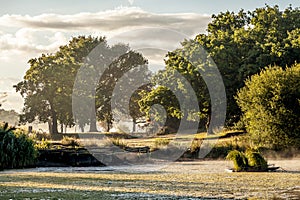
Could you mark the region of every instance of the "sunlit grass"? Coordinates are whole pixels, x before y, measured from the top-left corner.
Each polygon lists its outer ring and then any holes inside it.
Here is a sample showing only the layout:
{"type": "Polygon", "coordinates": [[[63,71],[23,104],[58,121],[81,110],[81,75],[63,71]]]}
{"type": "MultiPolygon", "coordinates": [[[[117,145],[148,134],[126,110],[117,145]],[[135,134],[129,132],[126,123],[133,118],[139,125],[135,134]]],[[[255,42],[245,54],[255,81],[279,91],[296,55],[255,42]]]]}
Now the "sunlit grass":
{"type": "Polygon", "coordinates": [[[77,199],[81,198],[86,199],[114,199],[115,195],[126,194],[131,193],[138,194],[142,197],[144,194],[164,196],[174,200],[176,196],[203,197],[209,197],[232,198],[237,196],[242,197],[258,197],[263,198],[281,195],[290,193],[299,194],[299,186],[300,174],[294,173],[194,173],[188,174],[188,172],[182,173],[159,172],[155,173],[119,173],[115,172],[79,173],[62,173],[40,172],[36,173],[32,172],[19,172],[15,173],[0,173],[0,199],[7,199],[14,197],[13,199],[23,198],[44,198],[53,199],[57,198],[62,199],[77,199]]]}
{"type": "MultiPolygon", "coordinates": [[[[205,132],[198,133],[194,134],[178,134],[180,135],[174,134],[163,135],[157,136],[158,135],[149,136],[141,134],[132,134],[132,136],[126,136],[126,134],[110,133],[106,133],[78,134],[81,142],[85,146],[103,147],[113,145],[119,146],[117,144],[121,141],[122,145],[125,145],[129,147],[140,147],[147,146],[153,149],[157,148],[159,146],[163,147],[165,145],[158,145],[158,141],[162,141],[164,140],[168,141],[168,144],[172,144],[176,146],[185,146],[187,149],[191,144],[192,140],[213,139],[217,139],[220,137],[224,137],[228,134],[234,133],[236,131],[228,131],[222,132],[217,134],[209,135],[205,132]],[[139,135],[136,137],[134,136],[139,135]]],[[[164,144],[167,145],[167,143],[164,144]]]]}

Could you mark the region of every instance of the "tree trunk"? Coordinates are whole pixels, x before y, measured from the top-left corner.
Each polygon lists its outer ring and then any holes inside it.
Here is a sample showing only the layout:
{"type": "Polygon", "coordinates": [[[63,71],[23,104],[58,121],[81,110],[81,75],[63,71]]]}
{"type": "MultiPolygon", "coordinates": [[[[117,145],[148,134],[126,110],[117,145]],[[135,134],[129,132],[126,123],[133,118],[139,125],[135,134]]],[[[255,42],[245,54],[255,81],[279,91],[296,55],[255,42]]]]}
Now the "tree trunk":
{"type": "Polygon", "coordinates": [[[96,125],[96,120],[91,120],[90,124],[90,128],[89,132],[98,132],[96,125]]]}
{"type": "Polygon", "coordinates": [[[63,124],[59,124],[61,125],[60,129],[61,127],[61,133],[63,133],[64,129],[64,125],[63,124]]]}
{"type": "Polygon", "coordinates": [[[213,130],[211,129],[214,127],[210,126],[211,119],[211,115],[209,113],[207,120],[206,127],[208,135],[209,134],[213,134],[213,130]]]}
{"type": "Polygon", "coordinates": [[[58,129],[57,125],[58,127],[57,120],[57,115],[53,107],[52,101],[49,101],[51,110],[51,123],[52,121],[51,126],[50,130],[51,129],[50,131],[49,129],[50,134],[56,134],[58,133],[58,129]]]}
{"type": "Polygon", "coordinates": [[[51,112],[52,117],[51,115],[52,119],[52,127],[51,134],[57,134],[58,132],[58,126],[56,113],[53,109],[51,112]]]}
{"type": "Polygon", "coordinates": [[[52,120],[50,118],[48,121],[48,128],[50,135],[52,132],[52,120]]]}
{"type": "Polygon", "coordinates": [[[106,120],[106,126],[107,124],[106,128],[107,126],[106,131],[107,132],[109,132],[111,127],[110,126],[110,120],[106,120]]]}
{"type": "Polygon", "coordinates": [[[133,120],[132,133],[135,133],[136,131],[136,119],[134,118],[133,120]]]}
{"type": "Polygon", "coordinates": [[[91,111],[90,120],[90,128],[89,132],[98,132],[96,124],[97,123],[96,120],[95,108],[94,107],[91,111]]]}
{"type": "Polygon", "coordinates": [[[84,125],[79,125],[80,130],[83,134],[84,132],[84,125]]]}

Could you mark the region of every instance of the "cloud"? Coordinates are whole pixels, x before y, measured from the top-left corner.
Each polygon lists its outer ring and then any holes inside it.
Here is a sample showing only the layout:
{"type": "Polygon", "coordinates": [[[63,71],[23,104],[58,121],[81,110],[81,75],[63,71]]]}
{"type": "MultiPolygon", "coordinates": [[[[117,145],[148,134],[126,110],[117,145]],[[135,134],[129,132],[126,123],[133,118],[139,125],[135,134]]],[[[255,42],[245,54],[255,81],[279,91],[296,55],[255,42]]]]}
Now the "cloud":
{"type": "Polygon", "coordinates": [[[166,44],[178,44],[184,38],[175,38],[171,35],[166,35],[161,33],[162,31],[148,33],[144,31],[135,31],[134,35],[129,35],[125,32],[132,30],[140,30],[149,27],[160,29],[168,29],[179,32],[191,38],[197,34],[205,31],[207,24],[211,19],[208,16],[194,13],[179,13],[159,14],[147,12],[137,7],[121,7],[116,9],[93,13],[87,12],[79,13],[71,15],[55,14],[53,13],[34,16],[26,15],[4,15],[0,17],[0,28],[2,27],[0,34],[0,61],[3,60],[9,61],[11,55],[23,55],[23,57],[36,56],[41,53],[46,53],[55,51],[59,46],[67,43],[71,36],[75,36],[81,34],[88,34],[106,36],[111,37],[111,36],[123,34],[120,38],[126,43],[133,37],[140,39],[140,45],[153,43],[154,41],[163,44],[162,46],[166,46],[166,44]],[[2,30],[11,28],[18,30],[14,33],[8,33],[2,30]]]}
{"type": "Polygon", "coordinates": [[[61,32],[49,32],[45,33],[45,31],[40,31],[35,29],[29,28],[21,28],[13,34],[8,33],[4,34],[0,34],[0,52],[2,53],[6,51],[12,50],[30,52],[47,52],[55,49],[59,45],[61,45],[68,41],[67,40],[63,35],[61,32]],[[43,39],[44,40],[49,40],[48,44],[45,45],[41,44],[43,39]],[[47,37],[49,34],[48,39],[47,37]]]}
{"type": "Polygon", "coordinates": [[[157,27],[172,28],[184,32],[188,34],[203,31],[210,20],[210,16],[192,13],[181,13],[157,14],[144,11],[142,9],[134,7],[121,7],[114,10],[111,10],[94,13],[85,12],[72,15],[50,14],[43,14],[35,16],[25,15],[3,15],[0,19],[1,26],[12,27],[17,27],[21,26],[29,28],[40,29],[47,29],[65,31],[85,30],[114,31],[122,29],[134,28],[148,26],[153,27],[153,26],[157,27]]]}

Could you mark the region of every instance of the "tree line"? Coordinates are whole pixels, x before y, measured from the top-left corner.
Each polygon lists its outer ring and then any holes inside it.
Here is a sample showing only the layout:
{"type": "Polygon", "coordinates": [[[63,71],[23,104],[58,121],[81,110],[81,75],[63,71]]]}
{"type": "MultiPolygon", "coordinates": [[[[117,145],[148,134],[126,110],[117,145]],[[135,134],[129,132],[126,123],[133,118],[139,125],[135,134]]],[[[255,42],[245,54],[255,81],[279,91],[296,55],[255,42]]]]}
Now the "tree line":
{"type": "MultiPolygon", "coordinates": [[[[173,70],[177,71],[189,81],[197,97],[199,108],[197,115],[200,119],[199,129],[203,129],[210,122],[211,108],[211,101],[207,86],[199,73],[207,59],[202,57],[202,49],[206,50],[217,66],[222,76],[226,91],[227,99],[227,109],[226,126],[232,126],[242,121],[243,127],[254,134],[269,134],[271,129],[260,129],[251,122],[262,118],[261,124],[267,123],[273,128],[277,122],[273,118],[263,121],[266,117],[259,117],[258,112],[251,110],[252,106],[256,108],[270,97],[269,93],[256,98],[261,83],[267,88],[260,90],[274,94],[273,90],[278,90],[277,85],[289,83],[293,85],[280,86],[283,90],[277,96],[285,95],[282,106],[277,108],[276,105],[269,116],[285,118],[272,134],[275,138],[277,133],[283,137],[291,138],[289,134],[284,136],[277,131],[284,126],[283,132],[288,132],[292,129],[296,130],[291,132],[293,138],[299,138],[299,97],[298,76],[294,74],[299,72],[298,67],[294,65],[300,61],[300,10],[291,6],[282,11],[277,6],[271,7],[267,5],[248,12],[242,10],[236,13],[227,11],[212,16],[212,22],[207,25],[207,33],[198,35],[192,40],[187,39],[181,42],[181,48],[168,52],[165,58],[165,69],[154,74],[150,84],[136,92],[130,102],[132,117],[136,120],[144,114],[149,116],[150,106],[159,103],[164,107],[167,113],[166,125],[175,131],[181,118],[194,119],[187,113],[183,113],[178,101],[174,100],[174,93],[159,83],[167,81],[174,84],[174,88],[182,89],[179,82],[175,80],[173,70]],[[279,79],[283,74],[292,74],[293,78],[279,79]],[[277,79],[272,76],[264,75],[268,73],[276,74],[277,79]],[[291,113],[282,115],[275,112],[291,113]],[[290,125],[292,116],[294,125],[290,125]],[[258,105],[253,104],[255,101],[258,105]]],[[[96,119],[92,117],[86,117],[85,121],[79,122],[83,127],[86,123],[90,125],[90,131],[96,131],[95,121],[100,121],[104,123],[108,132],[113,122],[111,107],[111,98],[112,92],[117,82],[124,74],[139,65],[144,66],[145,74],[147,70],[147,59],[140,54],[130,49],[128,45],[120,44],[113,46],[108,46],[105,37],[78,36],[73,38],[67,45],[60,47],[58,51],[52,54],[44,54],[38,58],[29,59],[30,68],[26,73],[23,80],[15,86],[17,92],[21,94],[25,100],[21,122],[31,122],[37,119],[42,122],[49,122],[52,133],[58,133],[58,122],[67,126],[72,126],[76,123],[72,113],[72,91],[77,71],[85,62],[84,58],[97,46],[102,45],[103,51],[102,57],[111,58],[111,63],[97,84],[95,99],[96,119]],[[114,60],[117,53],[122,56],[114,60]]],[[[266,103],[265,106],[272,108],[273,104],[266,103]]],[[[284,146],[290,143],[285,141],[284,146]]]]}

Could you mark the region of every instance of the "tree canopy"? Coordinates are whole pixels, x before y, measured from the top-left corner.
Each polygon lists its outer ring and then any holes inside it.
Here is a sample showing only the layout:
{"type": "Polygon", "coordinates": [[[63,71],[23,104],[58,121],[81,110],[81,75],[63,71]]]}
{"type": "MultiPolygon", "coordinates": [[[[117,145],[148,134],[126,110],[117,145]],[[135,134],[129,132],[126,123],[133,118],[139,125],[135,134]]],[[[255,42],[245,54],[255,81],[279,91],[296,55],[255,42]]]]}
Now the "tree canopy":
{"type": "Polygon", "coordinates": [[[137,65],[142,65],[147,62],[141,55],[131,50],[127,45],[121,44],[117,44],[113,46],[109,46],[104,37],[79,36],[73,38],[67,45],[61,46],[57,52],[50,54],[42,54],[42,56],[35,58],[29,60],[30,68],[26,73],[24,80],[15,85],[16,91],[21,93],[25,101],[23,111],[21,115],[21,122],[32,122],[36,120],[49,123],[50,132],[54,133],[58,133],[57,124],[58,122],[65,125],[72,126],[77,122],[83,127],[86,124],[90,124],[90,131],[96,131],[96,123],[97,119],[92,116],[96,113],[99,120],[107,122],[108,128],[112,121],[110,106],[110,100],[114,86],[119,78],[126,72],[137,65]],[[87,117],[79,119],[85,119],[80,121],[75,121],[72,111],[72,96],[74,83],[79,69],[83,67],[98,69],[104,67],[100,60],[106,59],[110,65],[105,71],[102,77],[98,77],[95,96],[91,97],[96,101],[96,106],[91,110],[84,110],[81,112],[88,112],[87,117]],[[98,50],[96,55],[89,55],[96,46],[98,50]],[[85,62],[88,55],[90,60],[94,56],[93,63],[85,62]],[[122,55],[117,57],[115,55],[122,55]]]}
{"type": "Polygon", "coordinates": [[[289,7],[283,11],[280,11],[278,6],[271,7],[266,6],[262,8],[258,8],[253,11],[246,12],[242,9],[239,13],[227,12],[212,16],[213,20],[208,26],[208,34],[201,34],[197,36],[195,40],[204,46],[211,56],[217,65],[222,75],[226,87],[228,107],[227,111],[228,115],[227,122],[230,124],[237,121],[241,113],[235,102],[234,97],[238,89],[244,86],[244,80],[252,75],[260,72],[260,70],[269,65],[277,65],[284,68],[300,61],[300,52],[299,39],[299,35],[295,35],[300,30],[300,9],[289,7]]]}
{"type": "Polygon", "coordinates": [[[258,74],[253,76],[247,80],[244,87],[240,89],[236,97],[238,104],[243,112],[243,120],[246,126],[247,131],[251,136],[254,143],[259,146],[263,146],[271,148],[279,149],[283,147],[295,146],[299,147],[300,141],[300,79],[300,64],[299,64],[284,70],[279,67],[269,67],[263,70],[258,74]]]}
{"type": "MultiPolygon", "coordinates": [[[[262,8],[258,8],[253,11],[246,12],[242,10],[237,13],[227,11],[216,15],[212,15],[212,22],[208,24],[207,33],[197,35],[195,39],[191,40],[186,40],[181,43],[182,47],[173,51],[168,53],[165,60],[166,66],[165,70],[158,73],[154,79],[153,90],[160,92],[159,96],[169,97],[169,92],[161,89],[155,85],[159,85],[159,80],[171,80],[170,69],[176,69],[189,80],[197,96],[199,104],[201,123],[205,125],[205,119],[209,124],[211,113],[211,100],[207,91],[207,86],[196,69],[201,69],[204,59],[199,55],[199,51],[202,47],[208,52],[207,56],[211,57],[216,64],[222,76],[226,88],[227,102],[227,117],[226,124],[230,126],[239,121],[241,115],[241,111],[234,98],[238,90],[244,86],[244,81],[249,77],[260,72],[265,67],[271,65],[277,65],[284,68],[300,61],[300,44],[299,40],[300,24],[300,9],[289,7],[283,11],[279,10],[278,6],[271,7],[267,5],[262,8]],[[200,58],[196,62],[192,61],[195,57],[200,58]]],[[[152,93],[147,93],[143,100],[154,101],[151,99],[152,93]]],[[[174,84],[178,84],[175,80],[174,84]]],[[[181,118],[178,114],[177,118],[181,118]]]]}
{"type": "Polygon", "coordinates": [[[58,121],[63,124],[71,126],[74,125],[74,120],[72,116],[72,103],[71,98],[72,90],[77,71],[83,62],[83,58],[96,46],[105,41],[105,38],[96,38],[81,36],[72,38],[68,45],[61,46],[57,52],[50,54],[42,54],[42,56],[35,58],[29,60],[30,68],[26,73],[24,80],[15,85],[16,91],[21,93],[25,101],[23,111],[20,118],[21,122],[32,122],[36,120],[49,123],[49,128],[51,133],[58,133],[57,124],[58,121]]]}

